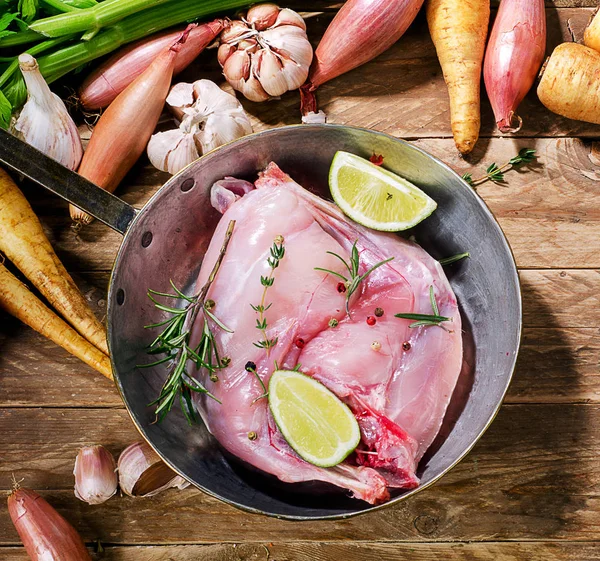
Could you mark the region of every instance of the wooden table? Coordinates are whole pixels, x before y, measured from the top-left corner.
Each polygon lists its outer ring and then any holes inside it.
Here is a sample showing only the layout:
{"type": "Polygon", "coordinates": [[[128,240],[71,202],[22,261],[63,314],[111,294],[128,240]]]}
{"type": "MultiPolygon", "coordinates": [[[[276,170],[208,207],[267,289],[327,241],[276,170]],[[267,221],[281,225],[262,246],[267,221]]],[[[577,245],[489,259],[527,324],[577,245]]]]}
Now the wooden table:
{"type": "MultiPolygon", "coordinates": [[[[559,560],[589,561],[600,559],[600,204],[600,156],[594,139],[600,127],[564,119],[545,111],[532,92],[519,110],[526,123],[516,138],[499,138],[487,100],[483,101],[482,136],[474,152],[465,162],[459,158],[450,135],[447,93],[422,13],[403,40],[376,61],[321,88],[319,99],[331,122],[365,126],[407,139],[451,164],[460,173],[471,171],[478,175],[491,161],[505,162],[524,146],[537,149],[539,164],[507,174],[507,185],[485,184],[478,191],[498,218],[511,243],[519,266],[524,296],[524,340],[514,380],[498,418],[467,458],[439,483],[399,505],[346,521],[292,523],[246,514],[192,489],[168,492],[151,499],[114,498],[100,506],[89,506],[74,498],[72,468],[78,447],[100,442],[117,454],[138,436],[115,389],[107,381],[12,318],[0,315],[0,487],[9,491],[12,473],[29,487],[37,489],[72,522],[87,542],[102,541],[105,559],[138,561],[187,560],[359,561],[400,560],[559,560]]],[[[103,314],[108,276],[121,237],[97,222],[78,234],[71,230],[65,203],[32,186],[24,186],[56,249],[99,314],[103,314]]],[[[547,0],[549,51],[573,33],[579,37],[596,1],[592,0],[547,0]]],[[[257,129],[298,122],[298,94],[288,94],[279,102],[246,105],[257,129]]],[[[166,178],[143,161],[133,170],[118,193],[130,203],[140,207],[166,178]]],[[[12,561],[27,559],[4,507],[0,506],[0,558],[12,561]]],[[[315,7],[309,25],[313,39],[320,37],[337,4],[321,0],[295,1],[295,8],[315,7]]],[[[186,77],[219,77],[212,52],[203,57],[186,77]]]]}

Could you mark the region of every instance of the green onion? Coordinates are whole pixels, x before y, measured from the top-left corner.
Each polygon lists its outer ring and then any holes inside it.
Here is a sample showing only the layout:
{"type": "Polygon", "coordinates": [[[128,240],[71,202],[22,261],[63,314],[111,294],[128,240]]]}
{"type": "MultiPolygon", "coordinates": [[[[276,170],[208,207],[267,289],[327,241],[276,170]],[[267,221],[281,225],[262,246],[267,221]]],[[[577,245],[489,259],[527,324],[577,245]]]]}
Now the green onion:
{"type": "Polygon", "coordinates": [[[48,37],[59,37],[79,33],[83,33],[113,25],[125,18],[140,11],[168,2],[168,0],[123,0],[118,2],[103,2],[87,9],[77,9],[46,18],[40,19],[30,24],[30,29],[48,37]]]}

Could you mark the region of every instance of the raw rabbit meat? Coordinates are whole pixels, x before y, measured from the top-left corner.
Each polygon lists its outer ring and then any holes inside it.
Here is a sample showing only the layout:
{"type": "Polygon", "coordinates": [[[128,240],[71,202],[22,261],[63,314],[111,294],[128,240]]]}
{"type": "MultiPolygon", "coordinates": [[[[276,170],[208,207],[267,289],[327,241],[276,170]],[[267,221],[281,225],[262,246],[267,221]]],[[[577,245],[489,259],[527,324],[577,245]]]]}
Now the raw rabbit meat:
{"type": "MultiPolygon", "coordinates": [[[[251,191],[245,181],[237,187],[234,180],[214,185],[211,201],[223,214],[204,260],[196,287],[203,286],[218,254],[229,220],[237,221],[224,261],[208,295],[216,304],[213,313],[235,333],[214,329],[219,352],[231,358],[230,366],[218,372],[218,381],[212,382],[206,372],[198,371],[195,375],[221,403],[201,395],[196,403],[210,431],[230,453],[286,482],[321,480],[349,490],[354,497],[376,504],[389,499],[388,487],[415,488],[419,482],[415,472],[419,461],[438,433],[461,368],[462,360],[461,323],[456,298],[439,264],[417,245],[394,235],[371,231],[350,221],[333,205],[304,190],[272,162],[262,174],[251,191]],[[266,386],[275,367],[291,369],[300,364],[300,371],[321,381],[352,409],[361,429],[362,441],[354,454],[335,468],[319,468],[299,458],[282,437],[270,415],[267,398],[256,399],[264,392],[254,374],[244,369],[249,360],[256,364],[256,371],[266,386]],[[269,353],[253,344],[263,338],[256,326],[257,314],[250,305],[260,303],[263,289],[259,277],[269,274],[269,251],[278,235],[284,238],[285,255],[275,273],[275,280],[267,295],[268,338],[279,338],[269,353]],[[354,242],[360,254],[360,273],[390,257],[395,258],[369,274],[350,299],[350,315],[345,310],[345,295],[336,276],[314,269],[318,267],[348,275],[343,263],[327,251],[337,253],[348,261],[354,242]],[[395,312],[431,314],[430,287],[434,290],[441,314],[452,319],[441,326],[410,328],[411,321],[394,317],[395,312]],[[383,309],[383,316],[375,317],[375,308],[383,309]],[[329,326],[332,319],[339,321],[336,327],[329,326]]],[[[192,343],[199,341],[200,321],[194,327],[192,343]]]]}

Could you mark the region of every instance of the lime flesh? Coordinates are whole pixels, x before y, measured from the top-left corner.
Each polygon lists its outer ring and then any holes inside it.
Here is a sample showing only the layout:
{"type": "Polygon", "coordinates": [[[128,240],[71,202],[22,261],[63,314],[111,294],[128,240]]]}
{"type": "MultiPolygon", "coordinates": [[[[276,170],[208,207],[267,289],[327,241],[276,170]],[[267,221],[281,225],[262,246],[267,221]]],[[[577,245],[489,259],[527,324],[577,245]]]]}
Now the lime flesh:
{"type": "Polygon", "coordinates": [[[360,431],[357,421],[348,407],[333,393],[319,382],[297,371],[277,370],[272,375],[269,384],[269,405],[276,423],[287,442],[301,458],[312,464],[322,467],[332,467],[343,461],[356,447],[360,440],[360,431]]]}
{"type": "Polygon", "coordinates": [[[329,185],[333,199],[343,212],[357,223],[375,230],[384,231],[396,231],[405,230],[414,226],[429,216],[437,208],[437,203],[416,186],[401,177],[351,153],[338,151],[333,159],[329,174],[329,185]]]}

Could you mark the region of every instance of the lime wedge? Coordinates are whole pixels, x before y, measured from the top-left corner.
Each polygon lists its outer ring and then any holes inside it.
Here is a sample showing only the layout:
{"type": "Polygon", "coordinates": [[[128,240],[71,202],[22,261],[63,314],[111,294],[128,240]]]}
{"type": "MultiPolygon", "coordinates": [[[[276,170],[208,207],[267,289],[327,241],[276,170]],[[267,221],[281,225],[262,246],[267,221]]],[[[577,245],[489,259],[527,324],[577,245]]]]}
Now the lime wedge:
{"type": "Polygon", "coordinates": [[[269,405],[276,423],[289,445],[306,461],[321,467],[332,467],[343,461],[356,447],[360,440],[360,430],[357,422],[350,409],[333,393],[319,382],[297,371],[277,370],[272,374],[269,384],[269,405]]]}
{"type": "Polygon", "coordinates": [[[437,203],[412,183],[362,158],[348,152],[338,151],[333,159],[329,174],[329,184],[331,193],[335,202],[347,216],[362,225],[380,231],[396,231],[405,230],[414,226],[430,215],[437,208],[437,203]]]}

